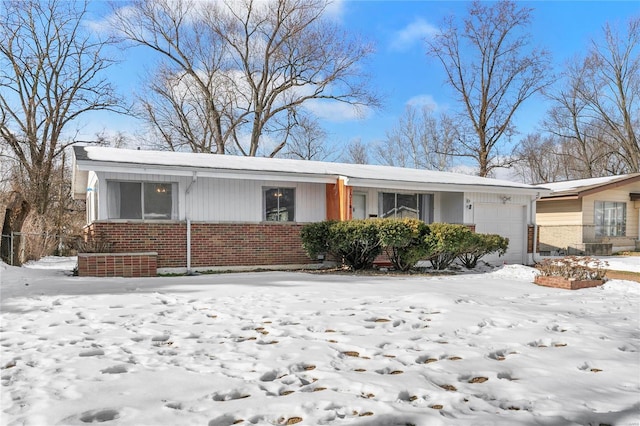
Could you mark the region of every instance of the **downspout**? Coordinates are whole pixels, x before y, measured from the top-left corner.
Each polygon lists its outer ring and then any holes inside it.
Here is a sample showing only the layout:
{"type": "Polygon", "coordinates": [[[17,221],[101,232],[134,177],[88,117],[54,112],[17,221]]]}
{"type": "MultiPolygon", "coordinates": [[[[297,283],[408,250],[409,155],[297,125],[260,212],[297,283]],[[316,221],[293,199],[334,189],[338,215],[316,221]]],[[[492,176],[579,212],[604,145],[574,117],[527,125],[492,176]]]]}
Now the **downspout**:
{"type": "Polygon", "coordinates": [[[193,272],[191,270],[191,222],[189,208],[188,195],[190,194],[192,187],[197,181],[197,172],[193,172],[192,180],[187,188],[185,192],[185,205],[186,227],[186,275],[193,275],[193,272]]]}
{"type": "Polygon", "coordinates": [[[538,192],[535,197],[531,202],[530,209],[531,222],[533,225],[534,230],[533,235],[533,239],[532,246],[533,244],[532,255],[532,260],[534,264],[539,263],[539,260],[536,259],[537,248],[538,232],[538,226],[536,220],[534,210],[535,206],[537,211],[536,201],[540,198],[540,193],[538,192]]]}

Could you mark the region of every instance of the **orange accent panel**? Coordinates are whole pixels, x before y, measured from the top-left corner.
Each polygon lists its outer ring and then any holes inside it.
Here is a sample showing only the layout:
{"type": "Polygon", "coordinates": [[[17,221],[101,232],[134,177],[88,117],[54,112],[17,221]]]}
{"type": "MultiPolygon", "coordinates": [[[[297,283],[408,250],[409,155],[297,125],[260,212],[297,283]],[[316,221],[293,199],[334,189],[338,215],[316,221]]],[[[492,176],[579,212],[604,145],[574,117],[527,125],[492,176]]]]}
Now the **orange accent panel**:
{"type": "Polygon", "coordinates": [[[327,220],[338,220],[343,221],[352,219],[352,188],[345,185],[343,180],[339,179],[335,184],[326,184],[326,202],[327,220]]]}
{"type": "Polygon", "coordinates": [[[326,184],[326,220],[340,220],[340,209],[338,193],[338,184],[326,184]]]}

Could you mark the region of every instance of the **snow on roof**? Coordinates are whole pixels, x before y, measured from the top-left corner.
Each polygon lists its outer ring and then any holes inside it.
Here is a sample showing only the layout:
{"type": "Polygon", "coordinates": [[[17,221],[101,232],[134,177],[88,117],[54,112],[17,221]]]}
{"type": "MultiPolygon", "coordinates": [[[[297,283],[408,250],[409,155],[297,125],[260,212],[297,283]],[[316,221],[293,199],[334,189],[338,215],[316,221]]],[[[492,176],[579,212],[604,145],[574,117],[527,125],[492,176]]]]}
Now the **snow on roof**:
{"type": "Polygon", "coordinates": [[[128,167],[139,165],[155,166],[157,168],[182,168],[198,171],[228,171],[289,174],[314,175],[325,177],[337,177],[341,176],[352,179],[436,184],[482,186],[542,191],[547,192],[544,187],[514,182],[455,173],[375,165],[362,165],[286,159],[176,152],[123,149],[91,146],[85,147],[75,146],[74,150],[76,158],[76,164],[79,170],[93,170],[97,163],[107,163],[111,166],[128,167]]]}
{"type": "Polygon", "coordinates": [[[640,176],[640,174],[626,174],[628,175],[623,175],[600,177],[566,181],[544,184],[545,187],[552,190],[551,196],[558,195],[561,193],[565,193],[569,194],[578,193],[591,189],[631,178],[635,176],[640,176]]]}

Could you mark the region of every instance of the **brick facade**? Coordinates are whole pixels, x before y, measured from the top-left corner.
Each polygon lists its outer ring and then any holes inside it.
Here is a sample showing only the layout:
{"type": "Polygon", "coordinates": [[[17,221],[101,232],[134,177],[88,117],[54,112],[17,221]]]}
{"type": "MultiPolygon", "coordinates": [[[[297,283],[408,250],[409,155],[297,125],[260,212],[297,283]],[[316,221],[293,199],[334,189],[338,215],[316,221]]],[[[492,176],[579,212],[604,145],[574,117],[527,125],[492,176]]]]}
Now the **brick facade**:
{"type": "MultiPolygon", "coordinates": [[[[528,225],[527,234],[527,253],[533,253],[534,243],[535,225],[528,225]]],[[[538,231],[536,242],[536,253],[538,253],[540,248],[540,234],[538,231]]]]}
{"type": "MultiPolygon", "coordinates": [[[[295,223],[271,223],[249,224],[217,223],[195,223],[191,223],[191,267],[248,266],[305,264],[312,263],[303,248],[300,233],[303,225],[295,223]]],[[[157,268],[186,268],[186,222],[151,223],[133,222],[95,222],[87,227],[87,239],[96,238],[111,243],[113,252],[118,253],[147,252],[152,251],[157,252],[157,268]]]]}
{"type": "Polygon", "coordinates": [[[149,277],[156,276],[157,272],[157,254],[152,252],[146,253],[78,253],[78,275],[83,276],[106,277],[149,277]]]}

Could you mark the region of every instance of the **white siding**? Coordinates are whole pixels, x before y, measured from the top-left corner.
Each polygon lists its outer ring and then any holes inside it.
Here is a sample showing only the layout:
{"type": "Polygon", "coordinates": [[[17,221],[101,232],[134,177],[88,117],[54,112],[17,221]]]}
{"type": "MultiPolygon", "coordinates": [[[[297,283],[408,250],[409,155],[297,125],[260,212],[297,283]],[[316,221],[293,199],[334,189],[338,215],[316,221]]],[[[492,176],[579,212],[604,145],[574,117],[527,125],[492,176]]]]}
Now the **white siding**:
{"type": "Polygon", "coordinates": [[[188,214],[191,220],[207,222],[263,222],[263,187],[284,187],[296,189],[296,222],[310,222],[324,220],[326,216],[326,195],[325,184],[265,181],[230,179],[198,178],[191,188],[190,193],[186,195],[187,188],[192,184],[192,178],[163,175],[155,175],[131,173],[99,173],[100,183],[99,220],[108,218],[106,186],[107,180],[157,182],[178,182],[178,220],[185,220],[188,214]]]}
{"type": "Polygon", "coordinates": [[[440,194],[439,200],[440,200],[438,211],[439,209],[439,221],[441,222],[462,224],[464,219],[464,193],[458,193],[444,192],[440,194]]]}
{"type": "Polygon", "coordinates": [[[227,179],[199,178],[193,187],[188,199],[187,207],[192,221],[238,222],[260,222],[264,220],[263,205],[263,188],[272,187],[295,188],[296,222],[311,222],[324,220],[326,216],[326,188],[324,184],[247,180],[227,179]]]}

